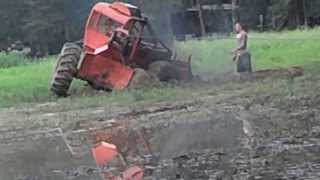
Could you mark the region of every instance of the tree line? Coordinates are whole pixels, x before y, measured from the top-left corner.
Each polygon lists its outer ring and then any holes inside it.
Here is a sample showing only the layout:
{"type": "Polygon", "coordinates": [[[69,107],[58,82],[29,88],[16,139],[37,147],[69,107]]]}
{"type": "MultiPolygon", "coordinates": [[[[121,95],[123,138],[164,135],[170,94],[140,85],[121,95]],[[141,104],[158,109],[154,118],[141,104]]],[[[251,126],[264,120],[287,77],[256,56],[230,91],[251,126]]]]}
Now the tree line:
{"type": "MultiPolygon", "coordinates": [[[[20,41],[31,48],[31,54],[41,53],[42,54],[53,54],[58,52],[62,44],[66,41],[78,40],[82,38],[84,23],[92,6],[97,0],[7,0],[0,0],[0,49],[5,49],[11,44],[16,41],[20,41]]],[[[274,30],[280,30],[290,28],[297,28],[301,26],[312,26],[320,24],[320,0],[234,0],[240,7],[239,16],[244,21],[252,28],[256,28],[259,20],[257,17],[263,13],[267,29],[274,30]]],[[[156,8],[159,7],[159,3],[164,3],[164,1],[156,0],[146,0],[142,3],[149,3],[148,7],[156,8]]],[[[169,3],[176,1],[165,1],[169,3]]],[[[161,9],[156,12],[161,12],[161,9]]]]}
{"type": "Polygon", "coordinates": [[[7,49],[12,44],[19,41],[26,46],[30,47],[31,51],[30,53],[33,57],[37,54],[44,55],[57,53],[60,49],[62,44],[66,41],[71,41],[82,38],[83,26],[91,7],[97,1],[93,0],[14,0],[0,0],[0,20],[1,24],[0,29],[0,50],[7,49]]]}

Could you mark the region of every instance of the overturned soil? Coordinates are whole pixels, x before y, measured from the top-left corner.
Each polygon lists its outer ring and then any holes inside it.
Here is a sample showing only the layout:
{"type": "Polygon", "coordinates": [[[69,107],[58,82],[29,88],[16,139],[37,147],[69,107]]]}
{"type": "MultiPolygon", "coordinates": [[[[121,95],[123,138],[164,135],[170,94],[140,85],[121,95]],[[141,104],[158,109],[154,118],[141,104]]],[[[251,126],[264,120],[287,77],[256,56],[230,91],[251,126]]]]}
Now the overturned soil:
{"type": "MultiPolygon", "coordinates": [[[[296,85],[296,94],[292,96],[263,91],[248,92],[247,86],[257,86],[246,84],[236,87],[231,90],[209,91],[200,95],[196,94],[178,101],[174,99],[156,103],[143,102],[132,105],[111,105],[107,107],[80,109],[69,111],[49,111],[60,105],[51,103],[37,106],[32,108],[10,109],[2,109],[0,115],[1,122],[0,133],[0,179],[24,179],[28,180],[61,179],[99,179],[101,170],[96,167],[91,156],[90,149],[101,140],[116,144],[128,166],[141,166],[145,171],[145,179],[184,179],[189,180],[200,179],[247,180],[299,179],[303,180],[320,178],[320,114],[320,96],[317,92],[310,89],[307,79],[302,79],[296,85]]],[[[102,169],[117,175],[124,171],[124,167],[115,166],[102,169]]],[[[311,79],[316,80],[316,76],[311,79]]]]}

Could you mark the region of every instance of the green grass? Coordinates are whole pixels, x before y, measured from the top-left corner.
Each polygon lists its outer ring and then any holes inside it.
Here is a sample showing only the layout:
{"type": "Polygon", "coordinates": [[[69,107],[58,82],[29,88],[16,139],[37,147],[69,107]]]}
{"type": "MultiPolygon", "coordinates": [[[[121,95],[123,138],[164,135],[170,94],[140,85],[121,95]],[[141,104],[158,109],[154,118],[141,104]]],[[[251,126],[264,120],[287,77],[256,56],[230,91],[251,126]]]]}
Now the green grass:
{"type": "Polygon", "coordinates": [[[53,101],[54,102],[59,102],[66,105],[61,108],[67,109],[69,105],[73,104],[73,107],[91,107],[105,104],[118,102],[119,103],[124,103],[137,102],[147,100],[156,100],[160,98],[172,97],[178,93],[177,88],[170,87],[154,88],[149,88],[138,90],[108,93],[99,93],[97,92],[93,93],[89,88],[85,88],[85,83],[81,81],[74,81],[71,91],[74,95],[67,99],[58,99],[49,92],[49,83],[51,78],[53,65],[54,65],[54,58],[52,57],[43,61],[22,66],[7,68],[0,68],[0,107],[7,107],[19,105],[24,107],[24,103],[43,102],[53,101]]]}
{"type": "MultiPolygon", "coordinates": [[[[300,30],[277,33],[249,33],[249,48],[253,57],[253,63],[256,69],[261,69],[283,67],[302,65],[315,61],[320,63],[320,45],[319,41],[320,37],[320,28],[302,31],[300,30]]],[[[228,39],[218,40],[207,39],[205,40],[193,40],[176,44],[180,53],[186,52],[193,55],[193,62],[198,71],[203,72],[216,72],[218,73],[232,71],[234,66],[234,65],[231,59],[231,52],[235,47],[235,39],[229,38],[228,39]]]]}
{"type": "MultiPolygon", "coordinates": [[[[24,106],[25,103],[43,103],[51,101],[66,105],[62,109],[66,109],[72,105],[81,108],[98,106],[102,106],[111,103],[129,103],[143,101],[158,101],[172,97],[187,95],[193,92],[193,89],[174,87],[152,88],[148,88],[140,90],[108,93],[93,93],[85,90],[84,83],[80,81],[75,81],[71,90],[74,95],[66,99],[57,99],[49,93],[48,87],[52,72],[55,56],[40,60],[34,60],[22,57],[18,55],[10,55],[0,54],[0,107],[24,106]]],[[[320,35],[320,28],[306,31],[294,31],[278,33],[250,33],[250,49],[253,55],[253,61],[256,69],[261,69],[292,66],[297,65],[308,66],[313,73],[319,72],[317,66],[310,66],[311,63],[320,64],[320,44],[317,39],[320,35]]],[[[193,40],[177,43],[178,52],[187,58],[188,54],[193,56],[193,68],[196,73],[203,74],[209,73],[211,75],[218,73],[233,71],[234,65],[231,59],[231,51],[235,46],[235,40],[231,38],[220,40],[193,40]]]]}
{"type": "Polygon", "coordinates": [[[163,100],[170,99],[177,96],[185,96],[190,94],[191,90],[184,91],[180,88],[165,87],[161,88],[149,88],[137,90],[124,91],[120,92],[105,93],[105,92],[98,93],[94,95],[81,95],[77,94],[73,95],[68,98],[58,99],[54,99],[51,101],[59,103],[59,106],[44,106],[38,109],[42,112],[61,112],[70,110],[75,109],[84,109],[98,107],[104,107],[112,105],[117,105],[130,104],[142,102],[146,102],[152,103],[159,102],[163,100]]]}
{"type": "Polygon", "coordinates": [[[41,101],[45,101],[49,97],[48,88],[49,81],[52,70],[53,62],[51,58],[48,60],[36,63],[28,64],[28,65],[9,68],[0,69],[0,106],[8,106],[22,102],[41,101]]]}
{"type": "Polygon", "coordinates": [[[164,98],[174,96],[178,93],[176,88],[171,87],[155,88],[149,88],[138,90],[108,93],[91,92],[90,88],[85,88],[85,83],[81,81],[74,81],[71,90],[73,96],[66,99],[58,99],[49,92],[49,83],[52,75],[52,71],[55,57],[50,57],[38,62],[30,63],[22,66],[21,64],[10,68],[0,68],[0,107],[24,106],[24,103],[33,103],[46,102],[50,101],[65,104],[62,108],[67,110],[69,105],[73,104],[73,107],[92,107],[110,103],[126,103],[137,102],[147,100],[156,100],[160,98],[164,98]]]}

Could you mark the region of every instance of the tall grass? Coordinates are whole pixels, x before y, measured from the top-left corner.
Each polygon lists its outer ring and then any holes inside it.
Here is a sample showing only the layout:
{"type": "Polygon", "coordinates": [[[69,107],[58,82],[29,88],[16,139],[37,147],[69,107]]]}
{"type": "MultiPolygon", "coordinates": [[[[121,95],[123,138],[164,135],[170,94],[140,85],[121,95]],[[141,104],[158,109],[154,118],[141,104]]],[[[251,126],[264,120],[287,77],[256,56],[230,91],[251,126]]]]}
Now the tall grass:
{"type": "MultiPolygon", "coordinates": [[[[292,66],[299,65],[303,65],[312,61],[320,62],[320,42],[319,44],[320,36],[320,28],[315,28],[317,29],[289,31],[278,33],[249,33],[249,48],[252,54],[253,59],[253,63],[256,69],[261,69],[292,66]]],[[[177,43],[177,48],[180,53],[188,53],[193,55],[193,62],[197,69],[213,72],[224,72],[232,70],[234,66],[231,59],[232,57],[231,52],[236,46],[236,40],[231,38],[219,40],[212,40],[208,39],[199,41],[195,40],[185,42],[177,43]]]]}
{"type": "Polygon", "coordinates": [[[9,68],[4,68],[0,69],[0,104],[5,105],[9,105],[14,104],[19,102],[42,101],[47,100],[48,96],[49,98],[48,86],[50,78],[52,71],[53,61],[50,57],[48,60],[36,63],[28,64],[28,65],[9,68]]]}
{"type": "Polygon", "coordinates": [[[261,69],[271,67],[284,67],[298,65],[303,65],[310,62],[320,62],[320,52],[319,54],[320,46],[319,42],[320,38],[320,28],[304,31],[298,30],[279,33],[270,33],[254,34],[253,38],[258,38],[252,41],[252,52],[254,56],[254,60],[257,67],[261,69]],[[268,38],[269,40],[265,40],[268,38]]]}
{"type": "Polygon", "coordinates": [[[24,65],[39,61],[41,61],[44,59],[35,59],[28,57],[24,56],[23,54],[13,53],[5,54],[7,53],[0,53],[0,68],[8,68],[18,66],[24,65]]]}

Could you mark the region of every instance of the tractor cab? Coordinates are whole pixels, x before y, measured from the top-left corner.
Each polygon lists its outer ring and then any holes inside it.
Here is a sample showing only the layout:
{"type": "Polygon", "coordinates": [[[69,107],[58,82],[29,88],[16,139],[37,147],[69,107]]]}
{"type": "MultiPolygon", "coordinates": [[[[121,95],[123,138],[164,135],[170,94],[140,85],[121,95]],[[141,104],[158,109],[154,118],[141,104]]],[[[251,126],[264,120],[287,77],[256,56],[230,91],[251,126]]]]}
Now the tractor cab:
{"type": "Polygon", "coordinates": [[[85,32],[84,43],[86,49],[90,52],[95,50],[107,44],[111,40],[113,35],[116,30],[125,29],[126,24],[134,17],[132,14],[140,16],[137,8],[131,5],[124,3],[120,3],[118,2],[113,4],[105,3],[99,3],[94,6],[92,10],[88,19],[85,32]]]}
{"type": "Polygon", "coordinates": [[[117,2],[112,4],[104,3],[99,3],[95,5],[88,19],[84,40],[84,44],[86,52],[91,54],[99,54],[109,49],[114,49],[115,51],[119,51],[119,59],[127,64],[132,64],[139,63],[134,59],[145,59],[146,57],[155,56],[150,52],[156,52],[157,50],[162,54],[163,58],[170,58],[172,54],[169,48],[166,47],[160,40],[156,39],[154,32],[147,22],[147,19],[142,18],[140,10],[136,7],[132,5],[120,2],[117,2]]]}

